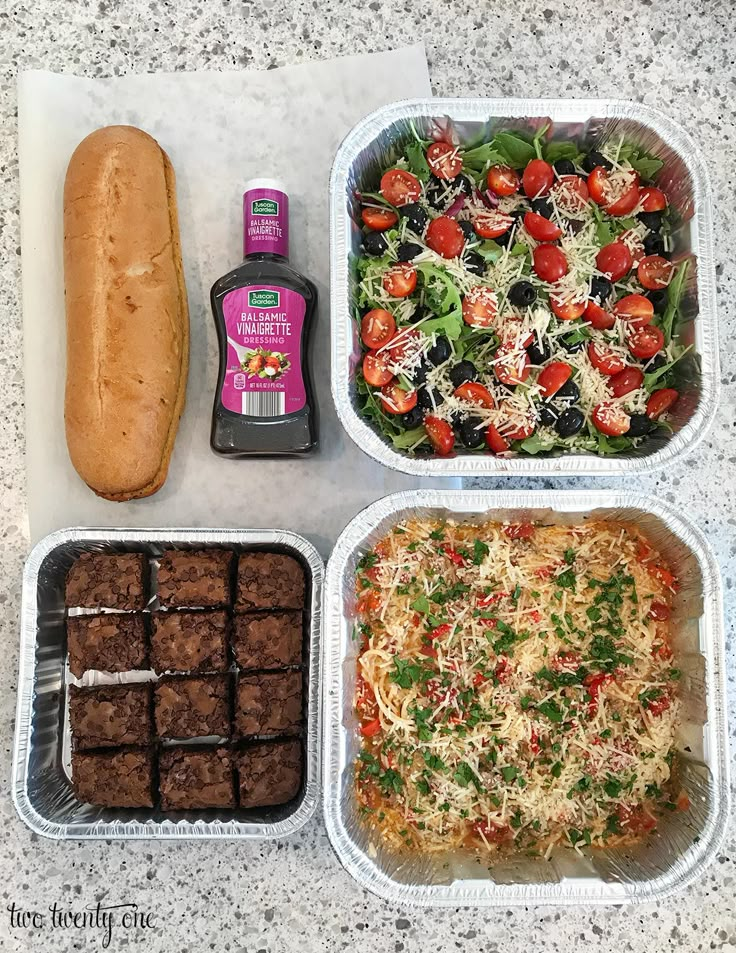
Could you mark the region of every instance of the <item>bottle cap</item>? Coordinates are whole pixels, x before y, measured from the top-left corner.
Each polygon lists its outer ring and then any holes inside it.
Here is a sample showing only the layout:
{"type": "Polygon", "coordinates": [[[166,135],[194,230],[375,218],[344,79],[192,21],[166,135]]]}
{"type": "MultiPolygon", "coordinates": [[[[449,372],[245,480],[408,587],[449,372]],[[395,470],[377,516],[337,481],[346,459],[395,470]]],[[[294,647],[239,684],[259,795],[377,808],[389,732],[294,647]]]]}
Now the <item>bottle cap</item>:
{"type": "Polygon", "coordinates": [[[288,216],[289,200],[285,187],[280,180],[268,178],[255,178],[246,182],[243,197],[243,215],[244,221],[243,244],[244,257],[261,253],[276,254],[288,259],[288,241],[289,227],[288,216]]]}

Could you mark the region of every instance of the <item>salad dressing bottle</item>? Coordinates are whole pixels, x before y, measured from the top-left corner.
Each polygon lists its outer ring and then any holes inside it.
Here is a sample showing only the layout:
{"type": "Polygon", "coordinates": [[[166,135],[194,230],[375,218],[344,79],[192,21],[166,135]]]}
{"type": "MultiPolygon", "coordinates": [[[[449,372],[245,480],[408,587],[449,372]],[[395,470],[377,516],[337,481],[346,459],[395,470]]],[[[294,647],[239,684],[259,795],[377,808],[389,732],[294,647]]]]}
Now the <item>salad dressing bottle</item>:
{"type": "Polygon", "coordinates": [[[309,355],[313,326],[316,318],[317,290],[314,284],[288,265],[288,197],[282,183],[272,179],[255,179],[247,182],[243,199],[244,221],[244,262],[215,282],[211,290],[211,305],[218,336],[220,360],[211,431],[211,447],[216,453],[231,456],[270,456],[304,454],[317,444],[317,410],[311,378],[309,355]]]}

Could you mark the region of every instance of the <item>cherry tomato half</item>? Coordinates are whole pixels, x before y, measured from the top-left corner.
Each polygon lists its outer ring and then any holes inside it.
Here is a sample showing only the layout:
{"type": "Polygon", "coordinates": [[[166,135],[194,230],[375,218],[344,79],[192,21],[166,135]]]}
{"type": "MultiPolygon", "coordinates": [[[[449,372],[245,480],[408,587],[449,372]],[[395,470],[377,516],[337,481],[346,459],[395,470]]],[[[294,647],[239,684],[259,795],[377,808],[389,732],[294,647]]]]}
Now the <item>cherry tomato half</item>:
{"type": "Polygon", "coordinates": [[[526,351],[519,351],[513,342],[501,343],[495,354],[493,367],[497,379],[502,383],[508,386],[515,386],[524,382],[530,375],[530,359],[526,351]]]}
{"type": "Polygon", "coordinates": [[[553,361],[545,366],[539,375],[537,382],[542,392],[547,399],[551,397],[572,377],[572,369],[570,365],[560,361],[553,361]]]}
{"type": "Polygon", "coordinates": [[[426,235],[426,243],[431,249],[444,258],[451,259],[459,256],[465,244],[465,236],[459,224],[453,219],[446,216],[441,216],[432,220],[428,227],[426,235]]]}
{"type": "Polygon", "coordinates": [[[535,421],[531,416],[524,414],[520,414],[517,412],[512,419],[510,428],[507,426],[504,427],[504,437],[506,441],[523,440],[531,436],[535,429],[535,421]]]}
{"type": "Polygon", "coordinates": [[[644,375],[640,368],[631,366],[625,368],[611,378],[609,383],[613,394],[616,398],[622,397],[640,388],[643,383],[644,375]]]}
{"type": "Polygon", "coordinates": [[[387,384],[392,380],[394,375],[389,368],[390,358],[388,351],[382,351],[378,352],[372,351],[365,355],[362,366],[363,374],[367,383],[375,387],[381,387],[387,384]]]}
{"type": "Polygon", "coordinates": [[[556,240],[562,235],[562,230],[559,226],[549,219],[532,211],[527,211],[524,217],[524,226],[529,233],[536,241],[543,242],[548,242],[556,240]]]}
{"type": "Polygon", "coordinates": [[[649,290],[660,290],[668,286],[672,278],[674,267],[671,262],[660,256],[654,255],[643,258],[639,264],[637,271],[637,276],[641,284],[649,290]]]}
{"type": "Polygon", "coordinates": [[[442,141],[431,144],[426,151],[427,162],[434,175],[443,180],[453,180],[461,172],[463,163],[456,147],[449,142],[442,141]]]}
{"type": "Polygon", "coordinates": [[[661,330],[654,325],[645,326],[634,328],[628,336],[627,343],[630,351],[633,356],[639,360],[648,360],[655,356],[664,346],[664,336],[661,330]]]}
{"type": "Polygon", "coordinates": [[[508,538],[513,540],[522,539],[524,540],[529,539],[534,535],[536,526],[532,523],[520,523],[516,524],[507,524],[503,526],[503,532],[508,538]]]}
{"type": "Polygon", "coordinates": [[[542,159],[533,159],[527,165],[523,173],[522,180],[525,194],[531,198],[541,197],[545,195],[549,192],[555,181],[554,171],[551,165],[542,159]]]}
{"type": "Polygon", "coordinates": [[[587,303],[584,314],[586,320],[595,330],[607,330],[613,328],[615,324],[615,317],[606,311],[591,299],[587,303]]]}
{"type": "Polygon", "coordinates": [[[491,451],[495,454],[504,453],[510,449],[510,445],[493,424],[489,424],[485,436],[486,444],[491,451]]]}
{"type": "Polygon", "coordinates": [[[629,229],[620,235],[618,240],[628,247],[632,255],[632,267],[637,268],[639,264],[646,255],[643,242],[641,238],[635,230],[629,229]]]}
{"type": "Polygon", "coordinates": [[[590,195],[588,187],[584,179],[577,175],[562,175],[549,192],[554,198],[557,205],[563,210],[578,211],[587,205],[590,195]]]}
{"type": "Polygon", "coordinates": [[[487,239],[495,239],[506,233],[513,224],[513,218],[505,213],[498,210],[489,209],[481,211],[475,214],[472,219],[473,228],[480,237],[487,239]]]}
{"type": "Polygon", "coordinates": [[[619,355],[604,345],[592,341],[588,343],[587,352],[590,361],[593,366],[603,374],[607,376],[612,376],[623,371],[626,365],[625,360],[619,355]]]}
{"type": "Polygon", "coordinates": [[[415,289],[417,284],[417,273],[415,268],[409,264],[401,263],[390,268],[384,273],[382,281],[383,287],[388,294],[393,297],[400,298],[406,297],[412,293],[415,289]]]}
{"type": "Polygon", "coordinates": [[[561,302],[553,292],[550,296],[550,303],[553,313],[561,320],[574,320],[582,316],[586,312],[587,301],[573,301],[561,302]]]}
{"type": "Polygon", "coordinates": [[[596,204],[601,206],[605,204],[606,200],[605,192],[608,178],[606,169],[602,166],[597,166],[588,174],[587,185],[590,196],[596,204]]]}
{"type": "Polygon", "coordinates": [[[509,196],[518,192],[521,184],[521,180],[515,169],[505,165],[495,165],[489,169],[487,177],[487,188],[498,196],[509,196]]]}
{"type": "Polygon", "coordinates": [[[368,228],[374,231],[384,231],[396,224],[398,221],[398,214],[392,210],[387,208],[366,207],[361,211],[361,216],[364,223],[368,228]]]}
{"type": "Polygon", "coordinates": [[[670,409],[677,402],[679,395],[677,391],[671,388],[663,388],[652,393],[648,400],[646,408],[646,413],[652,420],[656,420],[670,409]]]}
{"type": "Polygon", "coordinates": [[[363,737],[372,737],[378,734],[381,730],[381,723],[379,718],[375,719],[362,725],[360,729],[360,732],[363,737]]]}
{"type": "Polygon", "coordinates": [[[665,193],[656,187],[648,186],[640,189],[639,200],[642,206],[644,212],[652,212],[664,210],[667,206],[667,199],[665,193]]]}
{"type": "Polygon", "coordinates": [[[639,176],[635,173],[633,178],[629,177],[630,184],[624,185],[618,194],[620,196],[605,206],[605,209],[608,214],[615,217],[620,217],[628,215],[637,206],[639,199],[639,176]]]}
{"type": "Polygon", "coordinates": [[[484,408],[493,409],[495,406],[494,398],[485,386],[476,382],[465,382],[458,387],[454,392],[454,396],[460,399],[484,408]]]}
{"type": "Polygon", "coordinates": [[[601,248],[597,255],[596,261],[597,269],[613,282],[619,281],[629,272],[633,264],[633,257],[628,247],[619,241],[615,241],[601,248]]]}
{"type": "Polygon", "coordinates": [[[422,347],[424,336],[418,329],[412,328],[409,328],[400,330],[384,349],[388,354],[390,363],[396,365],[402,365],[407,359],[411,360],[422,347]]]}
{"type": "Polygon", "coordinates": [[[379,348],[393,337],[396,332],[396,323],[392,314],[384,309],[372,309],[361,320],[361,339],[366,346],[372,349],[379,348]]]}
{"type": "Polygon", "coordinates": [[[642,295],[632,294],[621,298],[614,306],[614,313],[619,317],[634,327],[641,327],[650,323],[654,314],[654,310],[653,303],[647,298],[642,295]]]}
{"type": "Polygon", "coordinates": [[[549,283],[555,282],[568,273],[568,262],[560,248],[554,245],[543,244],[536,247],[533,252],[533,264],[534,270],[540,279],[549,283]]]}
{"type": "Polygon", "coordinates": [[[495,292],[487,286],[477,285],[470,289],[463,298],[462,305],[463,321],[471,327],[488,328],[493,326],[498,310],[498,298],[495,292]]]}
{"type": "Polygon", "coordinates": [[[394,381],[382,387],[380,396],[382,407],[387,413],[394,414],[403,414],[407,413],[415,407],[417,403],[417,390],[407,391],[394,381]]]}
{"type": "Polygon", "coordinates": [[[597,404],[592,413],[591,418],[596,428],[601,432],[609,436],[619,436],[625,434],[630,428],[630,417],[620,405],[609,402],[597,404]]]}
{"type": "Polygon", "coordinates": [[[669,620],[671,613],[669,606],[661,602],[653,601],[650,606],[649,617],[655,621],[665,621],[669,620]]]}
{"type": "Polygon", "coordinates": [[[424,427],[430,442],[435,451],[440,455],[448,455],[453,449],[455,437],[452,428],[448,422],[433,415],[428,415],[424,421],[424,427]]]}
{"type": "Polygon", "coordinates": [[[391,204],[398,207],[415,202],[421,196],[421,184],[418,178],[407,170],[393,169],[388,171],[382,176],[380,184],[380,193],[391,204]]]}

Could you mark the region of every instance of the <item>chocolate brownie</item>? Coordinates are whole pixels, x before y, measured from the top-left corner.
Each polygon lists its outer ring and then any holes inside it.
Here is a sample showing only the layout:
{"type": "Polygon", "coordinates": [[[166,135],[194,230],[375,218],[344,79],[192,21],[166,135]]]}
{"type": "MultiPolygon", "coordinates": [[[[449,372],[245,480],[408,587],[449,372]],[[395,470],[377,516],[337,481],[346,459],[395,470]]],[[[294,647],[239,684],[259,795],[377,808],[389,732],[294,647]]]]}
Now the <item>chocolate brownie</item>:
{"type": "Polygon", "coordinates": [[[69,709],[71,729],[76,749],[85,749],[123,745],[144,745],[150,741],[152,732],[151,715],[151,687],[149,683],[87,688],[70,687],[69,709]]]}
{"type": "Polygon", "coordinates": [[[147,668],[148,654],[145,628],[142,616],[112,613],[97,615],[85,615],[67,618],[67,642],[70,672],[76,677],[81,677],[85,671],[94,670],[115,673],[147,668]]]}
{"type": "Polygon", "coordinates": [[[187,608],[224,606],[230,604],[230,570],[233,554],[226,550],[211,549],[196,551],[167,551],[160,558],[158,572],[158,594],[163,607],[183,607],[187,608]]]}
{"type": "Polygon", "coordinates": [[[151,665],[156,672],[222,672],[228,668],[226,643],[227,635],[227,614],[223,611],[199,612],[183,612],[157,612],[152,615],[153,627],[151,645],[151,665]]]}
{"type": "Polygon", "coordinates": [[[304,608],[305,592],[305,580],[303,568],[297,560],[290,556],[276,553],[258,552],[251,552],[240,555],[238,565],[237,594],[236,611],[248,611],[256,609],[300,609],[304,608]]]}
{"type": "Polygon", "coordinates": [[[109,752],[87,753],[76,751],[72,753],[72,770],[73,786],[76,796],[80,801],[103,807],[152,807],[153,758],[150,749],[128,748],[109,752]]]}
{"type": "Polygon", "coordinates": [[[225,674],[199,677],[165,676],[155,686],[155,720],[159,737],[185,739],[209,736],[229,737],[230,733],[230,678],[225,674]]]}
{"type": "Polygon", "coordinates": [[[236,616],[234,621],[233,648],[235,659],[241,669],[260,669],[279,668],[300,664],[302,655],[302,613],[296,609],[289,611],[236,616]]]}
{"type": "Polygon", "coordinates": [[[199,809],[211,807],[235,807],[233,761],[230,752],[223,748],[208,748],[181,747],[165,749],[161,754],[159,765],[159,781],[162,810],[176,810],[199,809]]]}
{"type": "Polygon", "coordinates": [[[282,804],[292,799],[298,792],[301,784],[302,768],[302,750],[299,740],[285,742],[269,742],[250,746],[237,754],[236,759],[239,781],[239,802],[241,807],[250,808],[282,804]]]}
{"type": "Polygon", "coordinates": [[[270,735],[285,733],[295,733],[299,728],[302,718],[302,677],[300,671],[254,675],[241,677],[238,684],[235,714],[235,726],[240,737],[262,734],[270,735]]]}
{"type": "Polygon", "coordinates": [[[72,566],[67,574],[65,600],[67,607],[104,608],[127,610],[137,610],[145,607],[144,576],[145,557],[141,553],[100,553],[88,552],[81,555],[72,566]]]}

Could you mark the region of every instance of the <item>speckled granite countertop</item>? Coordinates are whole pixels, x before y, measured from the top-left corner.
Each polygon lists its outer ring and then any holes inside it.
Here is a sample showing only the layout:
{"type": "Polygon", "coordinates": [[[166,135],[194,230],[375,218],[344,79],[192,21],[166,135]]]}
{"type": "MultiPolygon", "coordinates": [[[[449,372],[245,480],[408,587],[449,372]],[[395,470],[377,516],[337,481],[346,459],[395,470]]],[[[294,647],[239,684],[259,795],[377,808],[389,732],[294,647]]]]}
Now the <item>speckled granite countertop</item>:
{"type": "MultiPolygon", "coordinates": [[[[14,717],[21,568],[27,552],[24,509],[22,352],[19,292],[18,176],[15,131],[17,69],[39,67],[94,76],[153,70],[266,68],[359,51],[385,49],[423,38],[436,95],[617,97],[636,99],[663,109],[683,124],[700,143],[710,166],[715,194],[717,262],[724,392],[717,423],[694,456],[667,472],[636,480],[636,487],[681,506],[707,533],[723,568],[727,618],[733,612],[736,499],[734,317],[736,270],[730,248],[736,225],[734,154],[736,150],[736,71],[732,48],[733,12],[727,0],[621,0],[613,5],[594,0],[530,0],[489,4],[432,0],[359,2],[184,0],[98,1],[40,0],[0,5],[3,42],[0,99],[4,132],[0,158],[0,277],[2,281],[0,379],[4,410],[0,424],[3,506],[0,541],[3,664],[0,697],[0,739],[6,765],[0,775],[0,895],[0,950],[69,951],[102,948],[100,930],[11,928],[6,906],[13,902],[27,910],[44,910],[55,900],[63,910],[97,902],[134,902],[154,915],[152,927],[115,932],[109,948],[155,951],[354,951],[453,950],[516,951],[589,949],[646,953],[675,948],[685,951],[736,949],[736,828],[700,884],[668,902],[627,908],[424,912],[397,908],[362,892],[336,862],[320,819],[292,840],[275,844],[58,843],[31,836],[16,817],[7,791],[14,717]]],[[[729,671],[731,710],[736,700],[736,664],[729,671]]],[[[533,486],[533,481],[509,481],[503,485],[533,486]]],[[[730,625],[728,652],[736,651],[730,625]]]]}

